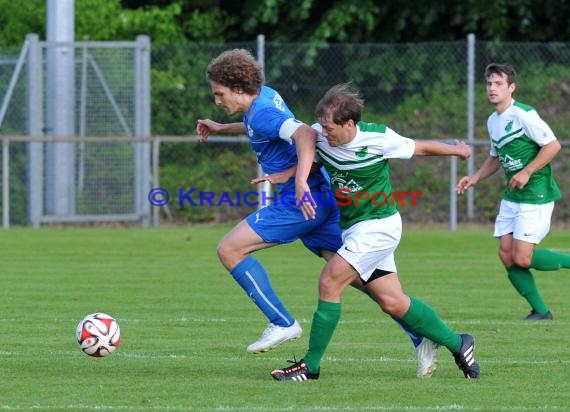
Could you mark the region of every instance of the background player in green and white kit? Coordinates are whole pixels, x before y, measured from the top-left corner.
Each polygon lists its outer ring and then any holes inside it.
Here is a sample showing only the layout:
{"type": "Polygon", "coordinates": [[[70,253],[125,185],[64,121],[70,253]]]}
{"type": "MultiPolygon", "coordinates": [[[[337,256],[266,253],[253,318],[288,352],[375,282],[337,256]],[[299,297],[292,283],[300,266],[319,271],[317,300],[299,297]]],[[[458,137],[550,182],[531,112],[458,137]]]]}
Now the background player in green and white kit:
{"type": "Polygon", "coordinates": [[[494,236],[500,239],[499,256],[507,271],[509,279],[519,294],[527,300],[532,310],[525,320],[550,320],[554,317],[542,298],[529,269],[533,268],[542,271],[557,270],[563,267],[570,268],[570,255],[546,249],[534,248],[548,234],[555,201],[562,197],[554,179],[550,162],[560,150],[561,146],[551,129],[540,117],[534,108],[516,101],[512,97],[516,88],[516,72],[511,65],[494,63],[487,66],[485,73],[489,102],[495,106],[495,111],[489,117],[487,123],[491,146],[490,155],[474,175],[462,177],[457,186],[457,192],[461,194],[502,167],[508,184],[501,201],[500,209],[495,223],[494,236]]]}
{"type": "MultiPolygon", "coordinates": [[[[314,126],[319,132],[316,143],[318,154],[329,175],[337,200],[342,195],[340,210],[343,245],[328,261],[320,275],[318,305],[312,321],[308,350],[302,360],[290,366],[270,372],[275,379],[300,381],[319,378],[321,361],[340,318],[342,292],[358,275],[384,312],[399,320],[413,331],[449,349],[466,378],[479,378],[480,370],[474,356],[474,340],[471,335],[455,333],[429,305],[404,293],[399,281],[394,256],[402,231],[402,221],[398,211],[391,202],[362,201],[362,194],[384,193],[390,199],[391,192],[389,158],[409,159],[413,156],[427,156],[431,155],[469,157],[473,150],[461,141],[451,145],[433,141],[417,141],[401,136],[386,126],[360,122],[364,103],[358,94],[351,92],[346,83],[331,88],[318,104],[315,111],[320,124],[314,126]],[[347,196],[353,200],[347,205],[347,196]],[[357,205],[356,197],[361,199],[357,205]]],[[[310,192],[306,180],[311,166],[299,160],[296,178],[297,198],[306,218],[315,218],[315,209],[310,202],[302,202],[310,192]]],[[[315,154],[315,140],[311,138],[297,140],[298,150],[315,154]]]]}

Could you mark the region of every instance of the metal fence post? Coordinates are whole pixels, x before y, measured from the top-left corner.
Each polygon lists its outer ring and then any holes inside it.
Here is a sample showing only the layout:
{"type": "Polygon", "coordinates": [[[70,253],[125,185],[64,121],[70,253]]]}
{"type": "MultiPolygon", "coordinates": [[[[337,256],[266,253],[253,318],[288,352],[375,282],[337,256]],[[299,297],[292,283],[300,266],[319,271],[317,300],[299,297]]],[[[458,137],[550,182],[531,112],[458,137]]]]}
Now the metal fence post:
{"type": "MultiPolygon", "coordinates": [[[[467,122],[467,141],[472,147],[474,140],[475,93],[475,34],[468,34],[467,41],[467,122]]],[[[474,218],[474,189],[469,189],[467,192],[467,218],[470,220],[474,218]]],[[[471,176],[474,172],[474,156],[471,156],[467,161],[467,174],[471,176]]]]}
{"type": "MultiPolygon", "coordinates": [[[[73,45],[75,28],[74,21],[74,2],[70,0],[48,0],[46,6],[46,101],[46,121],[47,135],[61,137],[68,137],[75,136],[75,50],[73,45]]],[[[66,141],[55,141],[46,144],[46,207],[51,214],[58,216],[74,215],[76,208],[75,171],[75,160],[76,148],[74,142],[66,141]]]]}
{"type": "MultiPolygon", "coordinates": [[[[150,106],[150,38],[144,35],[140,35],[136,38],[135,79],[135,133],[137,137],[149,137],[151,133],[150,106]]],[[[146,197],[150,188],[150,142],[135,142],[135,185],[135,212],[141,217],[140,226],[149,226],[150,217],[150,205],[146,197]]]]}
{"type": "Polygon", "coordinates": [[[455,156],[451,156],[450,161],[450,189],[449,193],[450,197],[450,230],[454,233],[457,229],[457,194],[455,188],[457,184],[457,170],[458,158],[455,156]]]}
{"type": "Polygon", "coordinates": [[[5,137],[2,141],[2,201],[3,217],[2,215],[3,227],[5,229],[9,229],[10,224],[9,199],[9,144],[9,138],[5,137]]]}
{"type": "MultiPolygon", "coordinates": [[[[42,81],[43,65],[42,49],[39,42],[39,36],[36,34],[27,34],[26,39],[30,44],[27,60],[27,103],[28,113],[27,132],[29,136],[34,137],[42,136],[43,114],[43,85],[42,81]]],[[[27,181],[28,189],[28,223],[35,228],[39,228],[43,211],[43,142],[27,142],[28,162],[27,181]]]]}
{"type": "MultiPolygon", "coordinates": [[[[154,188],[159,187],[160,177],[159,172],[160,162],[159,158],[160,154],[160,138],[154,136],[152,146],[152,173],[153,179],[152,184],[154,188]]],[[[154,206],[152,209],[152,227],[159,227],[160,223],[159,218],[159,207],[154,206]]]]}
{"type": "MultiPolygon", "coordinates": [[[[258,209],[266,205],[266,201],[264,199],[266,195],[268,199],[272,194],[272,187],[271,183],[266,181],[258,184],[258,199],[260,199],[258,209]]],[[[261,34],[257,36],[257,60],[262,67],[263,68],[265,64],[265,36],[261,34]]],[[[260,177],[264,175],[261,165],[258,164],[258,176],[260,177]]]]}

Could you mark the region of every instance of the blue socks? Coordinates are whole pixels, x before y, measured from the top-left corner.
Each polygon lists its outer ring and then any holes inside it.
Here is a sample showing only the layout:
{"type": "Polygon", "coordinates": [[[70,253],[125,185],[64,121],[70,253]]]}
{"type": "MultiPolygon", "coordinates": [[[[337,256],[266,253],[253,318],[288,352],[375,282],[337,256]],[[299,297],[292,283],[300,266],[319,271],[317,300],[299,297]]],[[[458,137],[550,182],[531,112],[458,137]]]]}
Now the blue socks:
{"type": "MultiPolygon", "coordinates": [[[[415,348],[417,348],[421,343],[423,339],[423,336],[417,334],[410,329],[404,322],[399,319],[392,317],[393,320],[400,325],[404,332],[408,335],[411,340],[414,347],[415,348]]],[[[366,294],[374,301],[374,299],[366,289],[362,290],[366,294]]]]}
{"type": "Polygon", "coordinates": [[[281,327],[286,327],[290,326],[294,323],[294,319],[286,309],[271,286],[267,273],[261,264],[252,256],[248,256],[231,270],[232,276],[256,305],[261,310],[271,323],[281,327]]]}
{"type": "Polygon", "coordinates": [[[407,333],[411,340],[415,348],[417,348],[421,343],[423,339],[423,336],[419,335],[414,332],[404,323],[399,319],[392,317],[394,321],[396,321],[401,327],[404,331],[406,333],[407,333]]]}

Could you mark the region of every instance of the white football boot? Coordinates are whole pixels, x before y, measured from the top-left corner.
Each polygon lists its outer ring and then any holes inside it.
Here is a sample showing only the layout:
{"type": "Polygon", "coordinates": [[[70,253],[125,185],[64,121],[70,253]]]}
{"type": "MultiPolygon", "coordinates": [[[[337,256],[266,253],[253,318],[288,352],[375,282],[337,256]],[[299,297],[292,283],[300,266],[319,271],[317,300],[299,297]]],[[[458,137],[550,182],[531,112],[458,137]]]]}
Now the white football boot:
{"type": "Polygon", "coordinates": [[[298,339],[302,334],[302,329],[296,320],[290,327],[281,327],[270,323],[261,335],[260,339],[253,343],[247,347],[247,352],[254,353],[266,352],[288,341],[298,339]]]}
{"type": "Polygon", "coordinates": [[[416,354],[418,365],[417,376],[420,378],[430,378],[436,370],[437,366],[437,348],[440,346],[427,338],[423,337],[422,342],[416,348],[416,354]]]}

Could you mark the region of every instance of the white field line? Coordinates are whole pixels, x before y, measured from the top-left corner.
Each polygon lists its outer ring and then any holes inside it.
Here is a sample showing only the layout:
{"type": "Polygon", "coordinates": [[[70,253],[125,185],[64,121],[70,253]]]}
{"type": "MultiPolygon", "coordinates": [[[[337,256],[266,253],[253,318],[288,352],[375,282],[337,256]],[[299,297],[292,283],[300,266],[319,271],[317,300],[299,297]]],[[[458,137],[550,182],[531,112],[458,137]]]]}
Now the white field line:
{"type": "MultiPolygon", "coordinates": [[[[139,405],[135,406],[131,405],[97,405],[93,404],[85,405],[80,404],[58,405],[43,405],[39,404],[27,405],[10,405],[0,404],[0,410],[13,411],[47,410],[94,411],[216,411],[260,411],[264,412],[299,411],[483,411],[487,412],[487,408],[483,408],[456,404],[426,406],[428,405],[416,406],[386,405],[362,406],[355,407],[349,406],[324,406],[302,407],[290,406],[286,407],[266,406],[252,406],[236,407],[229,405],[212,405],[209,409],[199,408],[194,408],[190,405],[163,405],[149,406],[139,405]]],[[[498,407],[493,410],[506,412],[527,411],[559,411],[568,410],[568,408],[548,405],[528,407],[511,405],[513,406],[508,406],[498,407]]]]}
{"type": "MultiPolygon", "coordinates": [[[[195,355],[179,354],[165,354],[159,355],[148,353],[141,353],[127,352],[123,351],[111,355],[115,358],[121,358],[148,361],[186,361],[204,358],[202,354],[196,353],[195,355]]],[[[545,365],[551,365],[570,364],[570,359],[536,360],[538,359],[528,360],[499,358],[491,359],[486,358],[483,360],[478,359],[480,364],[507,365],[532,365],[536,366],[545,365]]],[[[370,358],[341,358],[325,356],[323,360],[327,362],[352,363],[362,363],[366,364],[375,363],[415,363],[418,361],[414,358],[392,358],[383,356],[370,358]]],[[[38,353],[6,351],[0,351],[0,359],[12,357],[18,358],[33,357],[37,356],[38,353]]],[[[79,351],[48,351],[50,355],[56,357],[85,357],[85,355],[79,351]]],[[[238,361],[243,360],[243,357],[237,356],[227,356],[222,359],[229,361],[238,361]]],[[[267,356],[263,359],[269,359],[276,362],[282,362],[284,357],[271,357],[267,356]]]]}
{"type": "MultiPolygon", "coordinates": [[[[127,323],[131,324],[142,323],[158,323],[162,324],[167,323],[224,323],[239,324],[245,322],[243,318],[223,318],[201,317],[183,317],[174,319],[152,318],[143,319],[121,318],[116,319],[121,323],[127,323]]],[[[500,321],[494,320],[492,322],[484,320],[456,320],[444,319],[447,324],[453,325],[457,324],[462,325],[484,325],[487,327],[491,327],[495,325],[519,326],[532,327],[546,324],[543,322],[524,322],[520,319],[500,321]]],[[[393,322],[388,318],[368,318],[366,319],[358,319],[340,320],[338,324],[355,324],[378,325],[392,324],[393,322]]],[[[35,322],[42,317],[23,316],[20,318],[1,318],[0,323],[12,323],[35,322]]],[[[49,317],[50,322],[60,323],[79,322],[79,320],[66,318],[67,319],[49,317]]],[[[548,325],[570,325],[570,321],[556,319],[553,321],[549,321],[548,325]]],[[[305,318],[298,318],[299,323],[310,326],[312,320],[305,318]]],[[[259,327],[263,327],[262,322],[259,327]]]]}

